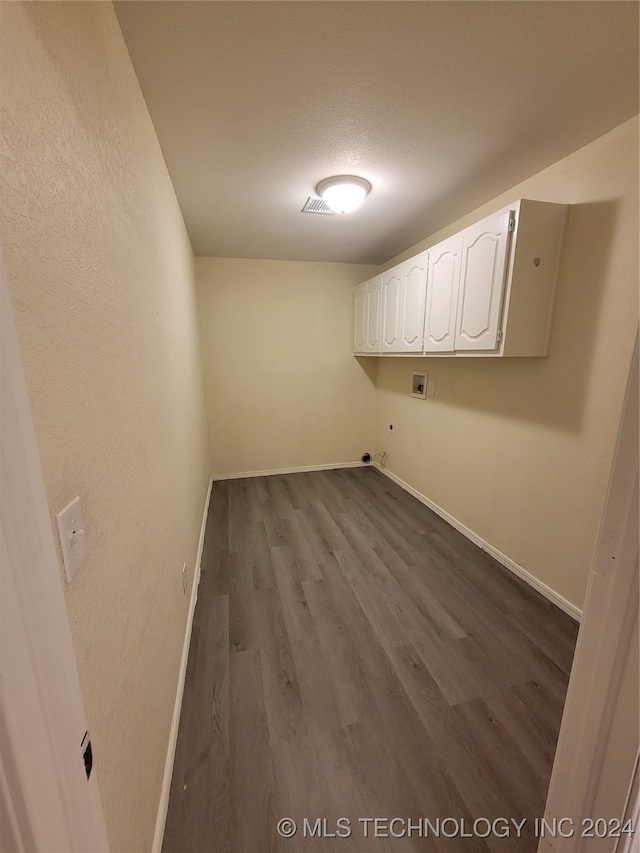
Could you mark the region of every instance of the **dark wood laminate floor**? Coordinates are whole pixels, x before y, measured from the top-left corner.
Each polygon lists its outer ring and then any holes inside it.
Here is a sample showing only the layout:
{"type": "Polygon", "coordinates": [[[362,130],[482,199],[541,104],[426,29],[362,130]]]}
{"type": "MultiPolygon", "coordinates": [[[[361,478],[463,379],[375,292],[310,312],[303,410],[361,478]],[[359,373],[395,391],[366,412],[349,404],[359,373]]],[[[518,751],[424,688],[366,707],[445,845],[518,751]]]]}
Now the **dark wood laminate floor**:
{"type": "Polygon", "coordinates": [[[535,851],[534,818],[542,817],[578,625],[421,504],[374,469],[363,468],[215,482],[212,493],[163,850],[219,853],[305,853],[309,851],[445,851],[449,853],[531,853],[535,851]],[[350,819],[351,837],[304,837],[304,819],[327,818],[320,830],[335,833],[337,819],[350,819]],[[488,825],[477,818],[528,820],[519,831],[512,823],[507,838],[501,821],[485,839],[488,825]],[[280,838],[275,827],[284,816],[295,819],[299,830],[293,838],[280,838]],[[389,827],[362,822],[375,817],[401,819],[389,827]]]}

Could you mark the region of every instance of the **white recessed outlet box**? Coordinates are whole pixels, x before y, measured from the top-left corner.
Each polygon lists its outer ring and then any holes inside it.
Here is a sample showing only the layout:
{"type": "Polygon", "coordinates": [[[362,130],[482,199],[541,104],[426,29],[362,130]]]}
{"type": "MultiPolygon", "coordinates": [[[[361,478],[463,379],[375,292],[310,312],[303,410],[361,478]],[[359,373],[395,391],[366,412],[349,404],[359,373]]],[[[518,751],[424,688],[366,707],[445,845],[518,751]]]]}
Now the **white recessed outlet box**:
{"type": "Polygon", "coordinates": [[[413,397],[424,399],[426,398],[427,379],[427,373],[417,372],[413,372],[412,375],[411,390],[410,394],[413,397]]]}
{"type": "Polygon", "coordinates": [[[67,580],[70,582],[86,560],[88,555],[85,526],[79,497],[76,497],[63,509],[56,516],[67,580]]]}

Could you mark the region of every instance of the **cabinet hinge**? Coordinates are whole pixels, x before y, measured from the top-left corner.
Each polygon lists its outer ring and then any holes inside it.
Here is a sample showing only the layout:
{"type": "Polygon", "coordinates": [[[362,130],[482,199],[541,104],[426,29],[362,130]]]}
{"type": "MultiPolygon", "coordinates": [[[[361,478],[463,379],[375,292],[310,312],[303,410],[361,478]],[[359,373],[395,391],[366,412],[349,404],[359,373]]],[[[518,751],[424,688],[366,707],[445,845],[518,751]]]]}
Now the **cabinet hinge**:
{"type": "Polygon", "coordinates": [[[515,212],[511,211],[510,214],[508,230],[510,232],[514,232],[515,230],[515,212]]]}
{"type": "Polygon", "coordinates": [[[502,330],[498,330],[497,335],[497,341],[500,342],[501,342],[502,338],[502,330]]]}

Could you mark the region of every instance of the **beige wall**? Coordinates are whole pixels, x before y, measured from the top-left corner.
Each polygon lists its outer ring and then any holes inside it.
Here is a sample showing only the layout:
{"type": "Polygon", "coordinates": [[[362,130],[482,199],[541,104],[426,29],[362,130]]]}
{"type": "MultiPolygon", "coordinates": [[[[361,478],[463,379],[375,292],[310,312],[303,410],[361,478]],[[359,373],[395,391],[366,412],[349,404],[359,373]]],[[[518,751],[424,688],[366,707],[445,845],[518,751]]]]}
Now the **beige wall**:
{"type": "Polygon", "coordinates": [[[190,590],[210,470],[201,380],[191,249],[164,162],[110,3],[2,3],[2,140],[0,226],[51,516],[78,493],[82,498],[91,556],[65,593],[111,848],[119,852],[150,850],[159,799],[188,607],[181,583],[182,564],[187,562],[190,590]]]}
{"type": "Polygon", "coordinates": [[[377,384],[376,451],[387,451],[387,468],[576,606],[582,606],[609,473],[638,318],[638,127],[636,118],[528,180],[388,263],[387,267],[520,197],[571,204],[565,235],[548,359],[380,359],[377,384]],[[436,389],[435,397],[423,401],[408,397],[411,369],[427,369],[436,389]]]}
{"type": "Polygon", "coordinates": [[[344,264],[210,258],[195,258],[206,399],[214,473],[225,474],[359,461],[363,452],[372,452],[375,396],[375,359],[360,364],[351,354],[351,292],[354,285],[376,273],[377,267],[344,264]]]}

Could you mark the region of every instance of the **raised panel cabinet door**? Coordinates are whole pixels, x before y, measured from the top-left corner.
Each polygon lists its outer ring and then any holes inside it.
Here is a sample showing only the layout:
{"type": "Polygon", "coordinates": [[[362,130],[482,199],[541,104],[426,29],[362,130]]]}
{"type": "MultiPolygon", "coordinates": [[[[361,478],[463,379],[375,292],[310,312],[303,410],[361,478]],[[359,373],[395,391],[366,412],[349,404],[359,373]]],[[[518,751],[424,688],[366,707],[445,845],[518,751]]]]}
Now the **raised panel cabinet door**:
{"type": "Polygon", "coordinates": [[[463,239],[462,260],[455,344],[456,351],[473,350],[497,350],[501,307],[505,280],[507,254],[509,242],[509,226],[511,211],[507,210],[497,216],[488,218],[462,232],[463,239]]]}
{"type": "Polygon", "coordinates": [[[422,352],[423,344],[428,252],[423,252],[403,264],[402,269],[401,302],[399,328],[399,347],[401,352],[422,352]]]}
{"type": "Polygon", "coordinates": [[[398,352],[400,348],[399,338],[401,299],[401,277],[402,271],[400,266],[388,270],[382,276],[382,314],[380,352],[398,352]]]}
{"type": "Polygon", "coordinates": [[[367,283],[367,302],[366,311],[367,321],[365,351],[367,352],[376,353],[380,352],[381,301],[382,293],[382,276],[378,276],[367,283]]]}
{"type": "Polygon", "coordinates": [[[424,352],[454,352],[455,346],[456,314],[457,310],[463,237],[461,233],[438,244],[429,250],[429,267],[428,272],[424,338],[424,352]]]}
{"type": "Polygon", "coordinates": [[[355,288],[353,295],[353,353],[361,353],[366,351],[366,336],[367,328],[366,324],[367,290],[367,284],[365,283],[355,288]]]}

